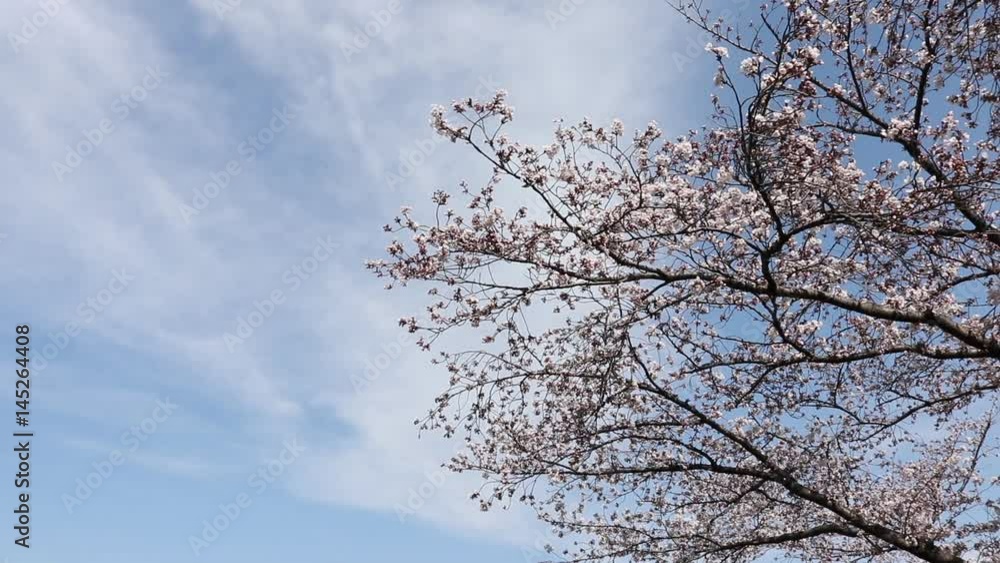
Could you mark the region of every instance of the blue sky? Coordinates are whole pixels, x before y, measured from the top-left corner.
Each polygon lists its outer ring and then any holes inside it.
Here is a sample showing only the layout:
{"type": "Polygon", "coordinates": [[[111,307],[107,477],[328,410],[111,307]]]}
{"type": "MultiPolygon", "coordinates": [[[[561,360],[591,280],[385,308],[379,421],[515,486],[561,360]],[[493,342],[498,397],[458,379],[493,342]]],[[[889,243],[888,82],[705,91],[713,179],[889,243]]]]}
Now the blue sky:
{"type": "MultiPolygon", "coordinates": [[[[617,116],[634,128],[654,119],[675,135],[702,124],[714,64],[698,40],[662,2],[567,1],[561,16],[558,2],[246,0],[220,11],[215,0],[160,2],[76,0],[16,1],[1,7],[8,43],[1,59],[5,131],[0,150],[8,181],[0,191],[1,331],[10,335],[7,355],[13,357],[13,326],[31,324],[35,358],[32,393],[32,549],[15,549],[8,515],[1,552],[11,563],[57,561],[173,563],[183,561],[259,563],[524,561],[544,530],[519,509],[482,515],[467,497],[477,477],[440,474],[438,467],[457,446],[416,432],[411,421],[424,413],[445,380],[399,333],[395,319],[418,311],[420,293],[389,294],[363,268],[363,259],[380,256],[387,241],[380,228],[402,204],[425,202],[432,190],[482,178],[485,169],[468,152],[436,140],[427,124],[430,105],[503,86],[517,109],[514,133],[530,143],[547,141],[554,118],[608,120],[617,116]],[[246,506],[213,536],[204,527],[240,498],[246,506]],[[368,27],[367,45],[344,46],[368,27]],[[205,541],[196,557],[190,537],[205,541]]],[[[14,508],[14,489],[6,485],[0,494],[0,509],[14,508]]]]}

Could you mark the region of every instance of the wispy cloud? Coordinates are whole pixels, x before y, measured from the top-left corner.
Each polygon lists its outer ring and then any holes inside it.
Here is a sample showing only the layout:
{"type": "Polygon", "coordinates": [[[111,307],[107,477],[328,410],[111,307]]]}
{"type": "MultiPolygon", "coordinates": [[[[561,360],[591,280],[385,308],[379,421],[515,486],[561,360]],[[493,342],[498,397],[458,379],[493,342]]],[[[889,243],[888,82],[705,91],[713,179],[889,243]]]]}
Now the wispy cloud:
{"type": "MultiPolygon", "coordinates": [[[[13,267],[0,273],[0,289],[25,301],[14,310],[51,329],[61,346],[46,370],[53,413],[89,423],[115,413],[112,400],[84,413],[72,399],[88,386],[120,389],[122,405],[165,390],[185,407],[173,431],[198,439],[198,423],[213,420],[212,441],[228,445],[187,454],[174,442],[136,452],[136,464],[193,477],[220,474],[265,456],[284,435],[301,434],[313,445],[289,470],[287,488],[301,500],[393,514],[416,490],[421,503],[411,519],[449,529],[533,540],[536,533],[523,513],[481,514],[467,496],[476,483],[474,476],[435,477],[433,495],[418,492],[457,446],[434,437],[417,438],[412,419],[421,416],[445,380],[409,342],[399,340],[398,317],[419,312],[421,303],[386,295],[361,265],[385,245],[379,228],[403,202],[422,204],[434,189],[485,176],[481,164],[450,143],[438,143],[427,124],[430,105],[504,86],[517,107],[516,134],[532,143],[548,141],[556,117],[607,119],[619,114],[630,123],[671,119],[671,67],[659,63],[670,23],[659,3],[579,2],[555,27],[548,16],[559,2],[259,1],[194,0],[174,7],[188,19],[178,22],[150,4],[123,11],[104,3],[56,2],[62,7],[1,65],[11,128],[0,150],[11,188],[3,190],[0,253],[13,267]],[[272,300],[291,266],[313,268],[305,263],[326,236],[338,244],[282,304],[272,300]],[[90,298],[102,307],[79,337],[58,337],[90,298]],[[362,389],[351,381],[389,346],[400,347],[362,389]],[[114,293],[108,284],[111,271],[136,273],[126,290],[114,293]],[[168,37],[157,25],[184,28],[183,41],[168,37]],[[280,119],[281,107],[294,101],[295,118],[280,119]],[[253,330],[246,338],[237,334],[241,321],[253,330]],[[240,337],[237,345],[227,346],[227,332],[240,337]]],[[[42,5],[0,8],[12,33],[42,5]]],[[[115,448],[114,441],[93,440],[94,448],[115,448]]]]}

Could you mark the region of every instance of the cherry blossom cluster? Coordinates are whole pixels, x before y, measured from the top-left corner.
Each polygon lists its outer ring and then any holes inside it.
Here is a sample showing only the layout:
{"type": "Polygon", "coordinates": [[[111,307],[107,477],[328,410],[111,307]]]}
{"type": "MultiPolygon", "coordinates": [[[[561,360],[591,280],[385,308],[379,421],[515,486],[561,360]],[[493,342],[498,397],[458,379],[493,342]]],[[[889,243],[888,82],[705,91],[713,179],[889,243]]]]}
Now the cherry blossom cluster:
{"type": "Polygon", "coordinates": [[[915,0],[791,0],[764,2],[759,19],[745,27],[715,19],[696,2],[675,4],[677,12],[714,37],[705,50],[719,68],[707,126],[670,137],[654,121],[630,134],[622,121],[557,126],[551,143],[536,147],[509,139],[503,129],[514,117],[504,91],[487,100],[465,99],[431,111],[436,132],[469,148],[493,172],[485,185],[435,193],[433,220],[421,223],[407,207],[384,229],[394,236],[385,257],[367,265],[391,287],[422,283],[429,289],[425,314],[401,320],[450,378],[421,426],[466,441],[452,468],[483,474],[483,487],[472,495],[485,510],[518,502],[531,506],[565,541],[553,553],[566,561],[751,562],[771,551],[794,560],[952,563],[1000,561],[1000,443],[995,425],[1000,395],[1000,84],[1000,5],[994,2],[915,0]],[[526,189],[545,213],[503,208],[503,192],[526,189]],[[478,345],[459,349],[437,344],[448,331],[475,336],[478,345]]]}

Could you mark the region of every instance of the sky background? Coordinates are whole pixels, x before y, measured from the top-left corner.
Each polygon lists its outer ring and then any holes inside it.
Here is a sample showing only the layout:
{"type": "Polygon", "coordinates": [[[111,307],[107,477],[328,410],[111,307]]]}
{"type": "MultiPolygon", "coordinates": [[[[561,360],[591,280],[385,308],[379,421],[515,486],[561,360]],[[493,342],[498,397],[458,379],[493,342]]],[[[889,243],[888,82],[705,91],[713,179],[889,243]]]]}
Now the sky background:
{"type": "MultiPolygon", "coordinates": [[[[534,144],[548,141],[556,118],[605,122],[620,116],[631,130],[655,119],[671,137],[704,124],[714,63],[700,38],[660,1],[564,1],[493,1],[231,0],[228,9],[216,1],[10,0],[0,6],[7,41],[0,62],[3,77],[0,154],[7,180],[0,192],[0,326],[1,358],[14,359],[14,325],[31,324],[32,366],[31,550],[13,546],[14,487],[0,487],[2,555],[11,562],[175,563],[180,562],[424,563],[537,561],[544,557],[532,548],[546,535],[530,515],[518,510],[484,514],[467,498],[478,478],[443,473],[439,468],[457,446],[416,432],[414,425],[446,380],[397,328],[397,318],[419,312],[421,292],[388,293],[363,267],[364,259],[382,256],[388,238],[380,229],[403,204],[424,205],[433,190],[482,179],[489,170],[466,150],[440,141],[427,125],[430,105],[505,87],[516,110],[511,136],[534,144]],[[190,541],[242,493],[251,502],[195,555],[190,541]],[[268,312],[241,342],[226,341],[257,308],[268,312]],[[218,193],[204,190],[213,177],[230,177],[218,193]],[[269,484],[247,479],[262,468],[273,475],[269,484]],[[264,303],[277,290],[283,296],[273,308],[264,303]],[[292,441],[304,450],[282,454],[292,441]]],[[[0,471],[13,476],[16,460],[5,446],[0,471]]],[[[15,430],[12,399],[4,428],[15,430]]]]}

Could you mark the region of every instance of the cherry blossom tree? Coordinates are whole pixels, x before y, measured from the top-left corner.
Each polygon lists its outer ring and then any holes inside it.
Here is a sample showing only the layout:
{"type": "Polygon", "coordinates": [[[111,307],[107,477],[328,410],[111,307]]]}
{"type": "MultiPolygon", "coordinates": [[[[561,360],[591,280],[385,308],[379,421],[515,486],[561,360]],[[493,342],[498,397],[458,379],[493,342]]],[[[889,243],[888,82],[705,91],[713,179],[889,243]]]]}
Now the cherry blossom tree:
{"type": "Polygon", "coordinates": [[[437,212],[422,223],[408,207],[385,230],[402,235],[388,246],[388,258],[367,265],[391,287],[424,282],[430,292],[426,312],[401,320],[451,379],[421,426],[466,441],[452,467],[483,474],[483,487],[474,494],[484,509],[526,503],[565,540],[552,556],[572,560],[742,562],[769,555],[800,561],[1000,562],[997,413],[1000,382],[1000,168],[997,158],[1000,135],[1000,4],[994,0],[788,0],[766,2],[748,23],[720,21],[700,4],[682,2],[672,7],[712,37],[704,60],[718,65],[711,113],[702,129],[667,138],[654,122],[630,136],[621,122],[556,127],[553,143],[538,147],[516,142],[503,133],[514,114],[504,91],[487,100],[466,99],[432,111],[432,126],[451,141],[465,145],[493,172],[485,185],[435,193],[437,212]],[[504,210],[504,194],[523,189],[538,205],[504,210]],[[476,338],[474,347],[446,346],[449,331],[476,338]]]}

